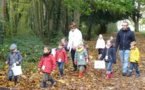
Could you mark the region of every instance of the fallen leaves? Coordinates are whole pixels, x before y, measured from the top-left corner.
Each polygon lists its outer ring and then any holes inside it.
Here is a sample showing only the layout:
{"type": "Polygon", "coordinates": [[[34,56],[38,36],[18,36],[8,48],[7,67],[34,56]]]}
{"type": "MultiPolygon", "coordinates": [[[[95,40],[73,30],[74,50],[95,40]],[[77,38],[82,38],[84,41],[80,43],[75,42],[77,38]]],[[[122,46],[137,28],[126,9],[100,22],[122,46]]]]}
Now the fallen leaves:
{"type": "MultiPolygon", "coordinates": [[[[144,90],[145,88],[145,79],[144,75],[145,75],[144,69],[145,63],[144,59],[144,54],[143,54],[145,50],[143,47],[142,43],[145,43],[145,41],[143,41],[139,39],[141,39],[145,38],[139,35],[138,34],[137,41],[141,41],[141,43],[138,43],[139,49],[142,54],[141,55],[141,62],[139,66],[141,71],[141,77],[139,78],[134,77],[135,73],[134,71],[133,76],[129,77],[123,77],[122,74],[122,66],[120,60],[118,56],[120,54],[117,54],[117,64],[114,64],[113,66],[114,76],[111,78],[107,80],[104,79],[106,70],[98,70],[94,69],[94,60],[97,60],[97,50],[93,49],[95,48],[96,40],[88,41],[87,41],[90,47],[89,49],[90,59],[89,63],[87,65],[89,71],[84,73],[84,77],[83,78],[79,78],[78,75],[78,71],[74,72],[73,69],[72,61],[70,60],[69,59],[69,63],[64,66],[64,75],[63,77],[59,77],[59,71],[58,69],[54,71],[51,75],[54,79],[56,81],[56,85],[52,87],[49,86],[50,82],[48,80],[46,89],[42,89],[45,90],[49,89],[56,90],[60,90],[58,89],[67,90],[91,90],[89,89],[96,90],[121,90],[128,89],[126,90],[131,90],[132,86],[134,90],[138,90],[140,89],[144,90]]],[[[40,88],[39,88],[42,82],[43,73],[35,70],[37,70],[37,63],[25,62],[25,69],[23,69],[23,74],[19,76],[19,84],[15,86],[13,80],[12,82],[8,82],[7,80],[8,72],[8,66],[4,66],[4,71],[0,71],[0,86],[7,87],[14,89],[23,90],[40,90],[40,88]]],[[[106,35],[105,38],[106,39],[107,39],[106,35]]],[[[108,36],[111,34],[107,35],[108,36]]]]}

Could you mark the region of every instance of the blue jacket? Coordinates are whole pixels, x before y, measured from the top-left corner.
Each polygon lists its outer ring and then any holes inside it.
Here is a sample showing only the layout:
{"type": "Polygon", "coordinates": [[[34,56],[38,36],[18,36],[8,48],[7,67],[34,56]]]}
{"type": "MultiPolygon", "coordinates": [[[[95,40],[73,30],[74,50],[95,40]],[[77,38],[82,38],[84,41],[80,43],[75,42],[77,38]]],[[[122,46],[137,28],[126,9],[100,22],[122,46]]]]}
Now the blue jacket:
{"type": "Polygon", "coordinates": [[[130,43],[133,41],[135,41],[135,37],[134,34],[130,29],[129,27],[128,30],[123,30],[121,29],[118,33],[116,39],[116,51],[119,45],[119,49],[122,50],[130,50],[130,43]]]}
{"type": "MultiPolygon", "coordinates": [[[[108,50],[108,57],[107,61],[114,63],[116,63],[116,49],[114,47],[110,47],[108,50]]],[[[107,48],[105,46],[105,50],[104,48],[102,55],[100,59],[101,60],[105,59],[105,58],[107,54],[107,48]]]]}

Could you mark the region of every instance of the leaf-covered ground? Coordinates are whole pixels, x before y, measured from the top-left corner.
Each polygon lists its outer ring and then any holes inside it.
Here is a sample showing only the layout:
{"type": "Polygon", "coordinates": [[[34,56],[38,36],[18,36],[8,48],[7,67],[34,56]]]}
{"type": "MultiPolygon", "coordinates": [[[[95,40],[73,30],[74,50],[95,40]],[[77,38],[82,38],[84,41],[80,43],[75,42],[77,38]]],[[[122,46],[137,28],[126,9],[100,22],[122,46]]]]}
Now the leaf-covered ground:
{"type": "MultiPolygon", "coordinates": [[[[137,33],[135,33],[138,44],[138,47],[140,51],[141,55],[140,71],[141,75],[140,77],[135,77],[135,71],[131,77],[122,76],[121,67],[122,69],[121,64],[118,53],[117,54],[117,64],[115,64],[113,65],[113,69],[114,73],[115,73],[113,77],[107,80],[104,79],[105,75],[105,70],[97,70],[93,68],[94,66],[94,60],[97,60],[97,50],[95,50],[96,39],[89,41],[87,41],[88,44],[90,48],[89,47],[89,51],[91,58],[91,59],[87,65],[89,71],[85,73],[83,78],[78,78],[78,71],[74,72],[72,66],[72,64],[71,59],[67,65],[65,65],[65,69],[64,71],[65,73],[63,77],[58,77],[59,73],[58,69],[54,72],[51,74],[56,81],[56,85],[52,87],[49,86],[50,82],[47,82],[47,87],[44,89],[41,90],[71,90],[95,90],[145,90],[145,58],[144,54],[145,50],[145,36],[141,34],[137,33]]],[[[8,82],[7,79],[7,74],[8,70],[6,65],[4,71],[0,71],[0,87],[7,87],[19,90],[40,90],[41,81],[42,79],[43,73],[36,71],[37,67],[37,65],[36,63],[24,62],[23,65],[25,64],[25,65],[30,68],[25,69],[25,72],[23,69],[23,76],[22,74],[19,78],[19,84],[15,86],[13,82],[8,82]]],[[[104,35],[105,39],[106,41],[110,36],[111,34],[108,34],[104,35]]],[[[113,35],[117,35],[115,34],[113,34],[113,35]]]]}

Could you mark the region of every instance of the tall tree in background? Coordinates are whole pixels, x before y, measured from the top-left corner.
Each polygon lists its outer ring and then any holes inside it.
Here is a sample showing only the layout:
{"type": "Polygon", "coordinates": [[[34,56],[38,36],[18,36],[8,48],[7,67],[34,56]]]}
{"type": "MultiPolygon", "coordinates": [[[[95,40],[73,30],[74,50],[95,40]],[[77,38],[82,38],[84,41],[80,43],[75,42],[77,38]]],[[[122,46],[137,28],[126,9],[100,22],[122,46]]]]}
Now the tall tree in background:
{"type": "Polygon", "coordinates": [[[145,1],[143,0],[133,0],[133,4],[135,8],[132,10],[132,14],[130,15],[132,20],[133,20],[136,33],[137,32],[139,32],[139,21],[142,16],[141,13],[141,9],[143,6],[144,4],[145,6],[145,1]]]}
{"type": "Polygon", "coordinates": [[[4,21],[6,17],[5,18],[6,12],[6,0],[1,0],[0,7],[0,44],[3,44],[4,36],[4,21]]]}

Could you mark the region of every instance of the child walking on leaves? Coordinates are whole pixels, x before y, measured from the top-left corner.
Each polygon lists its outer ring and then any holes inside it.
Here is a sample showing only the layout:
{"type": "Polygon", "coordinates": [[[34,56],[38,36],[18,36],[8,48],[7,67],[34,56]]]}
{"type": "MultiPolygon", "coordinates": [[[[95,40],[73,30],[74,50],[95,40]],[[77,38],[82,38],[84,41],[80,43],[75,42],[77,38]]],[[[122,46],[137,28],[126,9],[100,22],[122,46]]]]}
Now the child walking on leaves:
{"type": "MultiPolygon", "coordinates": [[[[9,67],[9,81],[12,81],[13,74],[14,74],[12,69],[14,66],[15,63],[17,66],[21,66],[20,65],[22,61],[22,56],[19,50],[17,50],[17,45],[16,44],[12,44],[10,47],[11,53],[10,53],[6,62],[7,65],[8,63],[9,67]]],[[[14,76],[14,79],[15,85],[19,83],[18,82],[17,79],[18,81],[18,76],[14,76]]]]}
{"type": "Polygon", "coordinates": [[[127,76],[131,76],[132,74],[133,68],[137,69],[136,70],[136,76],[140,76],[139,67],[138,68],[138,63],[140,63],[140,54],[138,48],[136,46],[136,42],[134,41],[130,43],[132,44],[129,46],[131,46],[130,51],[131,49],[130,54],[130,66],[129,71],[127,76]]]}
{"type": "Polygon", "coordinates": [[[56,50],[55,61],[56,59],[60,72],[60,76],[59,74],[60,77],[63,76],[63,69],[64,63],[68,63],[67,53],[66,52],[64,48],[63,49],[64,45],[63,43],[59,43],[58,48],[56,50]]]}
{"type": "Polygon", "coordinates": [[[105,47],[105,42],[103,38],[103,35],[101,34],[99,34],[99,37],[96,43],[96,49],[98,49],[98,58],[100,59],[101,56],[103,52],[103,50],[105,47]]]}
{"type": "Polygon", "coordinates": [[[88,61],[88,54],[86,49],[85,49],[83,44],[80,44],[76,49],[75,57],[74,62],[78,67],[79,71],[79,78],[82,78],[83,77],[84,67],[88,61]]]}
{"type": "Polygon", "coordinates": [[[42,71],[44,74],[43,73],[43,78],[42,85],[39,87],[44,88],[46,87],[46,82],[49,81],[51,82],[50,86],[52,86],[56,83],[55,82],[51,76],[52,75],[50,75],[52,71],[56,69],[56,63],[55,58],[52,54],[51,56],[51,47],[49,46],[45,46],[44,49],[44,53],[40,60],[38,67],[38,70],[42,69],[42,71]]]}
{"type": "Polygon", "coordinates": [[[116,49],[114,48],[113,41],[111,40],[107,40],[107,43],[102,55],[100,59],[101,60],[103,60],[104,59],[106,63],[107,68],[106,75],[105,79],[108,79],[113,76],[112,67],[113,62],[115,65],[116,61],[116,49]]]}

